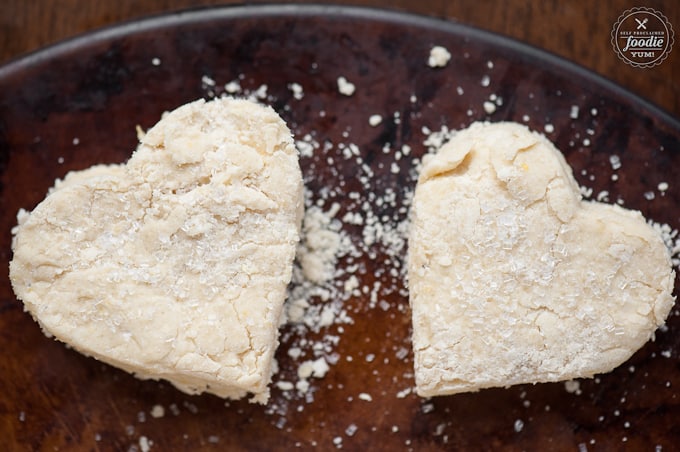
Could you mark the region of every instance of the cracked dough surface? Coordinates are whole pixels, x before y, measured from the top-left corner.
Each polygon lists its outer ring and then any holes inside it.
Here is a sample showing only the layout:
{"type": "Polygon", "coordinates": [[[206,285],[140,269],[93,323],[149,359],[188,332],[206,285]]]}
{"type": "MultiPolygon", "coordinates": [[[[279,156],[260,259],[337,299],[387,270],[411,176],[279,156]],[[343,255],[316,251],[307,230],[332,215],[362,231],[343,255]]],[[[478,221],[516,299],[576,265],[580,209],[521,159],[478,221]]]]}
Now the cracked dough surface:
{"type": "Polygon", "coordinates": [[[409,240],[409,283],[412,312],[416,386],[419,396],[435,396],[517,384],[566,380],[609,371],[625,361],[651,337],[657,327],[662,325],[672,306],[674,276],[668,251],[660,238],[638,211],[626,210],[618,206],[582,201],[576,182],[563,156],[546,138],[514,123],[477,123],[459,133],[423,164],[412,207],[412,227],[409,240]]]}
{"type": "Polygon", "coordinates": [[[225,398],[239,398],[251,393],[253,401],[266,403],[281,312],[291,274],[303,208],[301,171],[290,131],[274,110],[243,100],[221,99],[208,102],[196,101],[170,112],[141,139],[140,145],[126,164],[94,167],[67,175],[30,214],[20,215],[13,243],[14,256],[9,268],[14,291],[45,332],[85,353],[144,378],[165,379],[187,393],[209,392],[225,398]]]}

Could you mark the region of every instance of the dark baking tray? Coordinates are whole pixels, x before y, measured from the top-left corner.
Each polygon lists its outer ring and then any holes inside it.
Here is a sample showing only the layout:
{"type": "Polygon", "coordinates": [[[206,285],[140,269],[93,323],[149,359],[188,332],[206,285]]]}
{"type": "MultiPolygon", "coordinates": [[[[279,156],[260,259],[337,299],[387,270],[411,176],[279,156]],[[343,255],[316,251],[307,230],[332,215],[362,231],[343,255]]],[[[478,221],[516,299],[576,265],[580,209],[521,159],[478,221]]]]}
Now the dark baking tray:
{"type": "MultiPolygon", "coordinates": [[[[196,98],[223,94],[225,83],[237,79],[247,93],[267,85],[267,101],[284,117],[299,140],[307,134],[330,146],[300,160],[314,202],[329,188],[333,193],[326,205],[339,202],[338,218],[360,205],[347,194],[358,190],[364,202],[393,189],[397,203],[372,206],[391,228],[405,220],[404,206],[415,183],[414,162],[426,152],[424,129],[461,128],[476,120],[516,120],[545,133],[567,157],[580,184],[610,202],[620,202],[673,229],[680,227],[680,124],[677,119],[615,85],[567,61],[506,38],[447,21],[371,9],[307,5],[270,5],[202,9],[153,17],[100,30],[36,52],[0,68],[0,186],[2,217],[0,244],[5,270],[0,279],[0,436],[8,450],[138,450],[150,440],[152,450],[288,450],[293,449],[410,450],[672,450],[680,445],[680,323],[676,307],[656,338],[613,372],[568,387],[563,383],[529,385],[423,400],[407,390],[413,386],[410,317],[402,270],[395,277],[383,270],[389,249],[377,242],[352,259],[361,287],[381,280],[380,307],[371,308],[368,294],[349,295],[343,304],[353,323],[335,323],[317,333],[303,333],[283,325],[277,379],[294,378],[298,364],[286,352],[308,335],[313,341],[334,334],[339,340],[328,353],[339,359],[323,379],[311,379],[310,397],[274,388],[269,406],[224,401],[212,396],[187,396],[164,382],[143,381],[77,353],[44,336],[14,296],[7,276],[12,228],[18,208],[33,209],[56,178],[97,163],[126,161],[136,144],[135,126],[149,128],[164,112],[196,98]],[[342,145],[355,144],[373,173],[369,182],[359,182],[363,170],[342,154],[342,145]],[[445,68],[432,68],[425,64],[432,45],[447,47],[453,57],[445,68]],[[353,96],[340,95],[336,80],[342,75],[357,86],[353,96]],[[302,85],[303,99],[294,99],[289,83],[302,85]],[[157,418],[149,414],[155,404],[165,407],[165,416],[157,418]],[[397,161],[394,152],[407,144],[412,151],[397,161]],[[367,121],[372,114],[380,114],[384,121],[374,128],[367,121]],[[489,115],[482,106],[487,100],[496,107],[489,115]],[[613,167],[610,156],[619,156],[621,168],[613,167]]],[[[362,227],[344,224],[343,232],[361,248],[362,227]]],[[[389,265],[403,265],[406,249],[402,247],[389,265]]],[[[341,287],[348,274],[331,283],[341,287]]],[[[337,265],[350,266],[347,256],[337,265]]]]}

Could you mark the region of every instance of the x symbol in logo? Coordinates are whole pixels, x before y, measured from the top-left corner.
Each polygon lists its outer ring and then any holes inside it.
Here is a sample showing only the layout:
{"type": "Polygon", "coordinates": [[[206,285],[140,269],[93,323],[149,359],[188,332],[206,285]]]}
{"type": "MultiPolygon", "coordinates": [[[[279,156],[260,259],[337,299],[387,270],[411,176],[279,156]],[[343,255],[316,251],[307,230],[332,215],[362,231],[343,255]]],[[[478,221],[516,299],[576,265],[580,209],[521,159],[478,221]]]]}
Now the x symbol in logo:
{"type": "Polygon", "coordinates": [[[638,29],[642,28],[646,30],[646,25],[644,25],[648,22],[648,18],[644,18],[642,21],[636,18],[635,19],[635,20],[638,24],[637,30],[638,29]]]}

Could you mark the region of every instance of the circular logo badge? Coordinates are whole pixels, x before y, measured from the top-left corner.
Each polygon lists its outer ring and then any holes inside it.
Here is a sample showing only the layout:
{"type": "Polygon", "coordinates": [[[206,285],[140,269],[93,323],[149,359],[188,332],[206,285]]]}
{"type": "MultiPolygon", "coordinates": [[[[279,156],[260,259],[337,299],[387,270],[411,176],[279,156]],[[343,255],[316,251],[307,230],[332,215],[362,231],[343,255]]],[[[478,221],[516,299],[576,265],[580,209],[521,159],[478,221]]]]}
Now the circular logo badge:
{"type": "Polygon", "coordinates": [[[674,41],[674,34],[671,24],[665,16],[654,9],[642,7],[637,7],[625,11],[614,24],[611,35],[611,43],[619,58],[631,66],[640,68],[651,67],[661,64],[670,52],[674,41]]]}

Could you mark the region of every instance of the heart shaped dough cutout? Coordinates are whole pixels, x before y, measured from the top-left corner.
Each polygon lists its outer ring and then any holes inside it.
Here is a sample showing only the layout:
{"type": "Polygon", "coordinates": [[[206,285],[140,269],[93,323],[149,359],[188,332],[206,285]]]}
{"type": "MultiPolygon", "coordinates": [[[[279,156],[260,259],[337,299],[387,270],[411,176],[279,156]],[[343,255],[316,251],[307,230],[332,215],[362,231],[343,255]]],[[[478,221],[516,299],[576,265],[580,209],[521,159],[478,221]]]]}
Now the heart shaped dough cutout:
{"type": "Polygon", "coordinates": [[[567,380],[612,370],[639,349],[665,320],[673,304],[674,275],[668,251],[660,237],[639,213],[613,205],[582,201],[578,187],[562,154],[544,137],[514,123],[477,123],[462,131],[423,164],[412,206],[412,226],[409,239],[409,280],[417,393],[422,396],[435,396],[517,384],[567,380]]]}
{"type": "Polygon", "coordinates": [[[139,378],[165,379],[187,393],[209,392],[225,398],[239,398],[251,393],[253,401],[266,403],[281,313],[292,268],[303,210],[302,180],[297,153],[288,127],[272,109],[245,100],[223,99],[189,103],[169,113],[142,138],[138,148],[125,165],[97,166],[67,175],[30,214],[21,214],[13,242],[14,255],[9,271],[15,293],[46,333],[89,355],[135,374],[139,378]]]}

